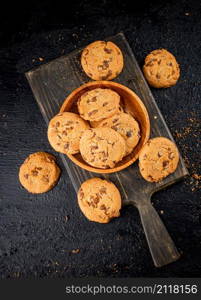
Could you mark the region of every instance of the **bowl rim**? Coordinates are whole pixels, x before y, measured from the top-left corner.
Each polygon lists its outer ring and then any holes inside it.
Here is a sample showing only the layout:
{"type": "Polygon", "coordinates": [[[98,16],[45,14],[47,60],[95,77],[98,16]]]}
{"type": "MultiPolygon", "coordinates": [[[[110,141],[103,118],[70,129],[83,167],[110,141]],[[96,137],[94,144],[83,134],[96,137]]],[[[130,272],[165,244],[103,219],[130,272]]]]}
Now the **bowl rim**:
{"type": "Polygon", "coordinates": [[[82,90],[88,87],[92,87],[96,88],[97,85],[110,85],[112,89],[112,87],[117,87],[122,89],[133,96],[133,97],[138,103],[142,109],[146,120],[147,127],[143,144],[142,145],[137,154],[131,159],[124,164],[110,169],[106,169],[96,168],[86,163],[86,165],[78,160],[75,156],[70,154],[66,154],[69,158],[74,163],[81,168],[94,173],[102,174],[106,174],[118,172],[125,169],[131,165],[138,159],[140,151],[144,145],[148,140],[150,136],[150,121],[149,117],[148,112],[144,104],[137,94],[132,90],[126,86],[122,84],[112,81],[90,81],[80,86],[72,91],[67,97],[64,101],[60,109],[59,113],[65,112],[65,108],[68,102],[78,93],[82,90]]]}

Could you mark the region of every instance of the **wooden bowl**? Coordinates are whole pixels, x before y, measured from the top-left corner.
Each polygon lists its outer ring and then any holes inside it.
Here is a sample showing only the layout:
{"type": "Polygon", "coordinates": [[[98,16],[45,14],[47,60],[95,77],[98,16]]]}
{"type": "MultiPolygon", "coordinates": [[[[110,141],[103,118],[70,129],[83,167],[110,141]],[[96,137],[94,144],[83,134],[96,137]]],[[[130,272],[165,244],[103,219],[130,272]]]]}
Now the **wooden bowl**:
{"type": "Polygon", "coordinates": [[[123,158],[123,160],[116,164],[115,168],[106,169],[102,169],[91,166],[82,159],[81,154],[71,155],[69,153],[68,157],[77,165],[82,168],[91,172],[100,173],[111,173],[119,171],[125,169],[137,160],[141,149],[148,139],[150,134],[150,123],[148,113],[144,105],[138,96],[131,90],[125,86],[115,82],[111,81],[93,81],[85,84],[74,90],[65,100],[60,110],[60,112],[70,111],[78,114],[77,101],[83,93],[96,88],[108,88],[113,90],[117,92],[120,96],[121,100],[121,104],[126,112],[130,112],[133,116],[138,122],[140,126],[141,133],[141,137],[139,143],[129,155],[123,158]]]}

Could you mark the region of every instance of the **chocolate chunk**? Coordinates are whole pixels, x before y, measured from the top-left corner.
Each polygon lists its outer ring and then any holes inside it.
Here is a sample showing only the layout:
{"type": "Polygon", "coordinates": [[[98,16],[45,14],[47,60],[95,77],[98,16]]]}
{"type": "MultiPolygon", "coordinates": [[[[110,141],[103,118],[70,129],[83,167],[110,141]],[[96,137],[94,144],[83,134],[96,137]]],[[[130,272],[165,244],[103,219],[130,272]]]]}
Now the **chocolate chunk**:
{"type": "Polygon", "coordinates": [[[173,65],[172,62],[168,62],[167,64],[168,66],[172,66],[173,65]]]}
{"type": "Polygon", "coordinates": [[[97,68],[99,71],[103,70],[103,65],[98,65],[97,68]]]}
{"type": "Polygon", "coordinates": [[[60,126],[60,122],[56,122],[55,126],[58,127],[60,126]]]}
{"type": "Polygon", "coordinates": [[[104,102],[103,105],[103,107],[107,105],[108,103],[109,102],[104,102]]]}
{"type": "Polygon", "coordinates": [[[158,157],[160,158],[163,154],[160,150],[158,153],[158,157]]]}
{"type": "Polygon", "coordinates": [[[109,61],[105,60],[104,59],[102,67],[104,71],[105,70],[108,68],[109,68],[109,61]]]}
{"type": "Polygon", "coordinates": [[[80,188],[79,193],[80,200],[82,200],[84,196],[84,193],[82,189],[81,190],[80,188]]]}
{"type": "Polygon", "coordinates": [[[26,174],[24,176],[27,180],[29,176],[29,174],[26,174]]]}
{"type": "Polygon", "coordinates": [[[101,187],[99,191],[101,195],[102,194],[106,194],[106,188],[105,187],[101,187]]]}
{"type": "Polygon", "coordinates": [[[161,61],[160,59],[158,62],[158,65],[160,65],[161,61]]]}
{"type": "Polygon", "coordinates": [[[127,131],[126,134],[127,137],[131,137],[132,135],[132,131],[130,130],[131,131],[127,131]]]}
{"type": "Polygon", "coordinates": [[[89,52],[89,50],[88,49],[84,49],[83,54],[83,55],[87,56],[89,52]]]}
{"type": "Polygon", "coordinates": [[[48,183],[49,181],[49,176],[48,175],[44,175],[43,178],[44,181],[48,183]]]}
{"type": "Polygon", "coordinates": [[[69,143],[67,143],[64,145],[64,149],[68,149],[69,147],[69,143]]]}
{"type": "Polygon", "coordinates": [[[154,178],[150,175],[148,175],[148,178],[152,181],[154,181],[154,178]]]}
{"type": "Polygon", "coordinates": [[[105,46],[104,50],[107,54],[111,54],[112,50],[113,49],[107,48],[105,46]]]}
{"type": "Polygon", "coordinates": [[[67,121],[65,125],[68,125],[73,124],[73,121],[67,121]]]}
{"type": "Polygon", "coordinates": [[[67,132],[66,131],[62,131],[62,135],[63,135],[67,136],[67,132]]]}
{"type": "Polygon", "coordinates": [[[146,65],[147,66],[153,66],[155,64],[152,62],[157,61],[157,59],[150,59],[146,65]]]}
{"type": "Polygon", "coordinates": [[[95,96],[93,97],[92,98],[87,100],[87,104],[91,103],[92,102],[96,102],[97,101],[97,97],[95,96]]]}
{"type": "Polygon", "coordinates": [[[91,202],[91,206],[94,208],[96,208],[96,204],[93,202],[91,202]]]}
{"type": "Polygon", "coordinates": [[[150,67],[154,65],[152,62],[148,62],[145,66],[150,66],[150,67]]]}
{"type": "Polygon", "coordinates": [[[173,152],[171,152],[170,154],[169,152],[168,158],[172,160],[175,156],[173,152]]]}
{"type": "Polygon", "coordinates": [[[38,171],[34,170],[33,169],[32,174],[33,176],[37,176],[38,175],[38,171]]]}
{"type": "Polygon", "coordinates": [[[168,162],[167,160],[163,162],[163,168],[166,168],[169,164],[169,160],[168,162]]]}
{"type": "Polygon", "coordinates": [[[102,153],[104,157],[108,157],[108,153],[107,153],[104,151],[100,152],[102,153]]]}
{"type": "Polygon", "coordinates": [[[90,101],[91,102],[96,102],[97,101],[97,97],[95,96],[91,98],[90,101]]]}
{"type": "Polygon", "coordinates": [[[97,196],[94,200],[94,203],[97,204],[98,204],[100,200],[97,196]]]}
{"type": "Polygon", "coordinates": [[[101,80],[105,80],[109,77],[106,75],[105,76],[101,76],[101,80]]]}
{"type": "MultiPolygon", "coordinates": [[[[49,162],[54,162],[54,158],[49,157],[45,159],[48,161],[49,162]]],[[[61,145],[59,144],[61,143],[57,144],[57,145],[61,145]]],[[[41,167],[41,169],[42,169],[42,168],[41,167]]]]}
{"type": "Polygon", "coordinates": [[[106,80],[107,79],[112,75],[112,71],[110,69],[106,75],[101,77],[102,80],[106,80]]]}
{"type": "Polygon", "coordinates": [[[95,150],[98,149],[98,146],[96,145],[92,146],[91,145],[91,150],[95,150]]]}
{"type": "Polygon", "coordinates": [[[90,196],[90,200],[93,202],[95,203],[93,204],[98,204],[100,200],[100,195],[96,193],[96,196],[90,196]]]}
{"type": "Polygon", "coordinates": [[[89,112],[88,115],[88,116],[92,116],[94,114],[98,112],[98,110],[93,110],[89,112]]]}
{"type": "Polygon", "coordinates": [[[103,203],[100,207],[101,210],[106,210],[106,207],[103,203]]]}

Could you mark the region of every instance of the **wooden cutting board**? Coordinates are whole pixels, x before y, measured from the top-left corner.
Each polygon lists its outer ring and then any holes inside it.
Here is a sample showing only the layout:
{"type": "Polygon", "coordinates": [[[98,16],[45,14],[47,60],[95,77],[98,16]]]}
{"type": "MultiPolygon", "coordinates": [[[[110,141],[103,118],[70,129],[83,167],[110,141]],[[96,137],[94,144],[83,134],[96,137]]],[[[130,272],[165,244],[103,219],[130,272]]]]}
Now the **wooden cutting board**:
{"type": "MultiPolygon", "coordinates": [[[[173,242],[159,216],[152,205],[150,200],[153,193],[174,183],[186,176],[188,173],[181,155],[177,171],[158,183],[150,183],[144,180],[139,173],[137,161],[131,166],[124,170],[113,174],[103,175],[101,177],[110,180],[116,184],[122,194],[123,205],[134,205],[138,208],[147,240],[155,266],[159,267],[177,260],[180,256],[173,242]]],[[[67,55],[62,56],[52,61],[30,71],[25,73],[42,114],[47,124],[52,117],[59,112],[61,106],[66,97],[76,88],[90,80],[83,71],[80,62],[80,56],[82,48],[67,55]]],[[[145,105],[149,114],[151,126],[151,137],[163,136],[174,140],[156,103],[139,67],[134,55],[123,33],[120,33],[112,37],[104,39],[109,40],[117,44],[123,52],[125,65],[122,72],[114,81],[122,84],[133,90],[141,99],[145,105]]],[[[76,191],[78,190],[82,182],[91,177],[99,176],[99,174],[92,173],[82,169],[69,160],[67,156],[61,154],[61,157],[69,176],[76,191]]]]}

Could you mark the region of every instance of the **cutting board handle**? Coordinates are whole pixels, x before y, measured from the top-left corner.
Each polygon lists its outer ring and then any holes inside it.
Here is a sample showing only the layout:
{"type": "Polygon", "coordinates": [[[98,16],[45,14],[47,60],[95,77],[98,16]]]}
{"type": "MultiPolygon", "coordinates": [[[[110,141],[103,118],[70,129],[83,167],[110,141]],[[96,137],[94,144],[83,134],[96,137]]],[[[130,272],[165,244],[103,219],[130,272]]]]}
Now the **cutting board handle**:
{"type": "Polygon", "coordinates": [[[156,267],[160,267],[175,261],[180,257],[180,255],[176,248],[173,241],[170,236],[165,227],[154,207],[153,207],[151,203],[149,199],[148,201],[142,201],[138,206],[138,208],[146,237],[153,260],[156,267]]]}

